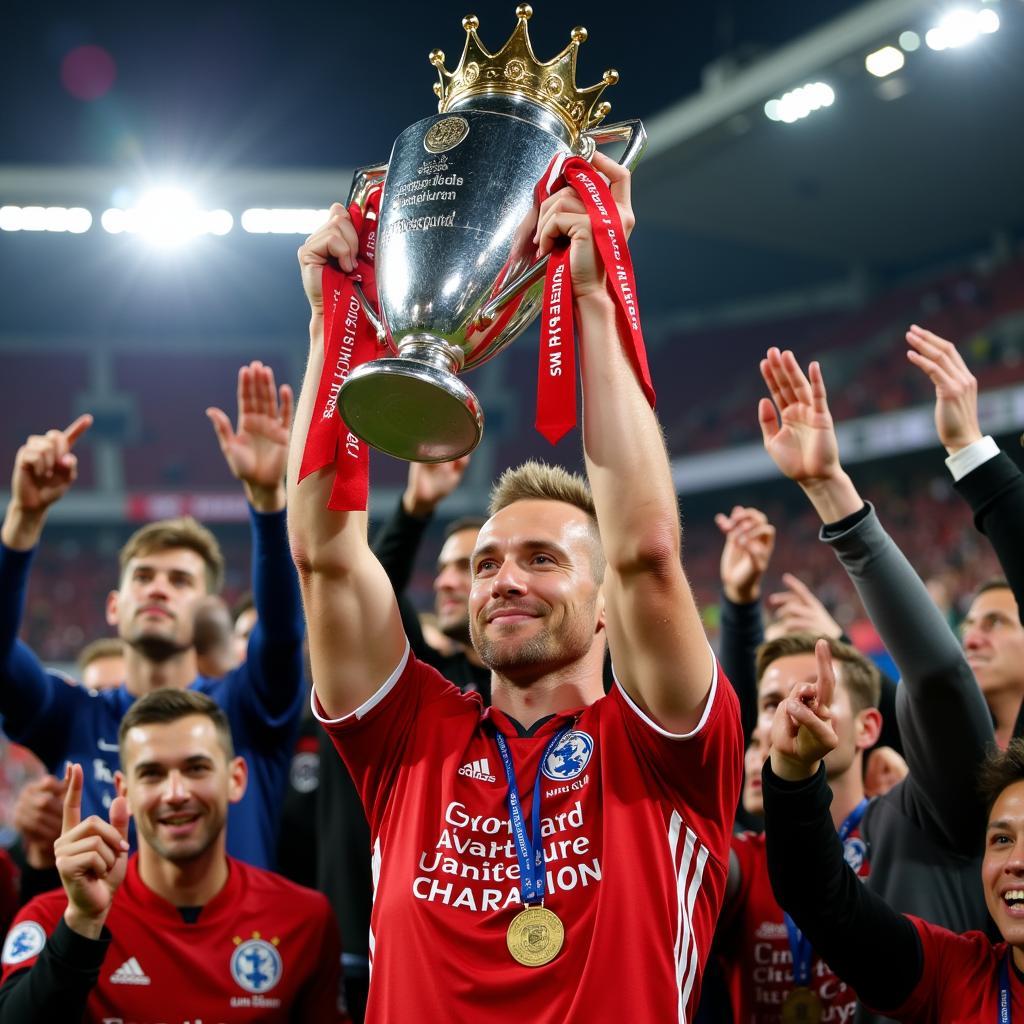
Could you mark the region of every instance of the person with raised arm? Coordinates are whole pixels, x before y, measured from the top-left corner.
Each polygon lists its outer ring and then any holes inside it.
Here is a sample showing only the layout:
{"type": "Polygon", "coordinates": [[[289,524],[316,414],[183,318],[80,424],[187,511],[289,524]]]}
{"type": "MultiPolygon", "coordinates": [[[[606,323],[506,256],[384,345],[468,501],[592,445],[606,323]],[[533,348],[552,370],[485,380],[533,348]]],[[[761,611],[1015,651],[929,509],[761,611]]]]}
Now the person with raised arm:
{"type": "Polygon", "coordinates": [[[16,638],[23,616],[29,570],[50,508],[67,493],[78,475],[74,448],[93,420],[80,416],[69,428],[31,437],[16,455],[9,503],[0,534],[0,708],[5,734],[32,750],[55,775],[70,758],[86,766],[83,802],[87,814],[105,811],[114,796],[114,774],[118,768],[116,736],[120,720],[137,697],[158,688],[194,688],[210,695],[229,715],[237,746],[250,762],[251,780],[246,798],[232,806],[231,854],[261,867],[273,864],[277,808],[285,786],[290,757],[304,698],[302,652],[303,625],[298,587],[287,544],[284,477],[292,400],[287,384],[278,392],[271,369],[256,362],[239,369],[237,429],[221,410],[208,409],[228,468],[241,482],[250,506],[253,586],[260,619],[249,641],[249,656],[245,664],[216,679],[198,674],[194,641],[194,611],[203,597],[220,589],[224,560],[214,535],[190,517],[150,523],[136,531],[121,550],[118,586],[107,598],[107,618],[125,644],[124,684],[95,693],[46,671],[32,650],[16,638]]]}
{"type": "Polygon", "coordinates": [[[338,1008],[338,934],[326,897],[226,855],[227,809],[243,797],[248,777],[246,761],[235,754],[227,716],[209,697],[195,691],[167,688],[150,692],[132,705],[120,723],[118,738],[123,769],[116,776],[117,793],[106,817],[83,815],[83,769],[79,764],[68,764],[60,834],[53,847],[62,888],[37,897],[22,908],[3,943],[0,1024],[108,1023],[112,1021],[219,1021],[228,1024],[286,1024],[294,1021],[347,1022],[338,1008]],[[128,824],[133,818],[139,838],[138,854],[129,855],[128,824]]]}
{"type": "MultiPolygon", "coordinates": [[[[985,925],[985,908],[976,868],[984,811],[973,788],[976,772],[993,740],[992,723],[959,643],[906,558],[882,528],[872,506],[864,501],[840,462],[839,449],[820,366],[813,361],[806,376],[791,352],[770,348],[760,368],[771,398],[761,399],[758,412],[766,449],[782,472],[800,485],[822,520],[821,539],[834,549],[901,674],[896,709],[909,776],[866,806],[859,824],[864,859],[870,865],[865,884],[900,910],[960,931],[985,925]]],[[[762,717],[779,703],[801,676],[791,674],[772,680],[762,678],[758,692],[762,717]]],[[[802,945],[795,931],[790,941],[794,962],[802,945]]],[[[813,952],[835,969],[825,952],[812,946],[813,952]]],[[[860,1009],[858,1021],[871,1020],[866,1010],[860,1009]]]]}
{"type": "Polygon", "coordinates": [[[977,381],[953,343],[915,324],[906,333],[908,360],[930,378],[936,393],[935,420],[937,434],[948,455],[946,462],[957,491],[971,507],[977,529],[989,538],[1005,577],[987,582],[975,595],[964,622],[963,638],[968,658],[995,719],[997,742],[1005,747],[1011,736],[1024,735],[1024,545],[1020,526],[1024,519],[1024,475],[1006,452],[1002,452],[991,436],[982,435],[978,416],[977,381]]]}
{"type": "MultiPolygon", "coordinates": [[[[627,335],[596,253],[592,223],[576,194],[565,188],[541,204],[536,240],[542,254],[567,241],[582,360],[585,456],[589,482],[536,462],[507,472],[498,483],[473,555],[470,618],[473,646],[492,672],[492,707],[485,712],[478,695],[465,695],[410,655],[390,582],[368,546],[366,513],[328,511],[331,473],[321,470],[299,483],[299,465],[323,361],[322,267],[333,258],[345,272],[354,269],[356,233],[340,204],[298,252],[312,312],[310,359],[298,408],[289,479],[290,532],[309,624],[315,708],[354,777],[369,816],[377,884],[372,919],[372,967],[367,1022],[403,1024],[428,1017],[493,1022],[520,1019],[549,1024],[578,1019],[660,1022],[691,1018],[724,888],[729,834],[739,786],[742,750],[737,702],[710,649],[681,564],[679,515],[660,427],[623,346],[627,335]],[[604,697],[601,666],[608,637],[618,685],[604,697]],[[635,984],[609,985],[611,977],[635,979],[635,984]]],[[[612,213],[628,231],[632,226],[629,172],[598,154],[593,169],[610,179],[612,213]]]]}
{"type": "Polygon", "coordinates": [[[979,871],[986,907],[1003,941],[995,943],[982,929],[987,922],[961,934],[910,914],[902,914],[861,881],[844,859],[842,846],[833,824],[823,760],[838,744],[832,713],[835,679],[826,641],[818,641],[816,677],[796,684],[777,708],[770,737],[771,754],[762,771],[769,875],[776,896],[806,939],[868,1007],[890,1019],[911,1024],[939,1021],[967,1024],[1011,1021],[1024,1016],[1024,741],[1014,738],[1005,752],[993,752],[982,767],[980,799],[984,813],[977,839],[984,852],[979,871]]]}

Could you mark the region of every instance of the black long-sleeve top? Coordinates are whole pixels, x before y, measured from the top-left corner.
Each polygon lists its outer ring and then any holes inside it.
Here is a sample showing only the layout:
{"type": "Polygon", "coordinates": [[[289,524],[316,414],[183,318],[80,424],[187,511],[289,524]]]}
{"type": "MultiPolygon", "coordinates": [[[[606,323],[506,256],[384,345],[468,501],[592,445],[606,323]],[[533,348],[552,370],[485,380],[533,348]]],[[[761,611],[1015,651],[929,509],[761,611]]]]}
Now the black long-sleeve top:
{"type": "Polygon", "coordinates": [[[923,974],[923,956],[917,930],[908,918],[898,913],[860,880],[846,862],[830,811],[832,799],[823,764],[812,778],[794,784],[778,778],[767,761],[762,772],[768,870],[776,899],[810,941],[815,952],[857,993],[858,999],[882,1012],[899,1007],[908,999],[923,974]]]}

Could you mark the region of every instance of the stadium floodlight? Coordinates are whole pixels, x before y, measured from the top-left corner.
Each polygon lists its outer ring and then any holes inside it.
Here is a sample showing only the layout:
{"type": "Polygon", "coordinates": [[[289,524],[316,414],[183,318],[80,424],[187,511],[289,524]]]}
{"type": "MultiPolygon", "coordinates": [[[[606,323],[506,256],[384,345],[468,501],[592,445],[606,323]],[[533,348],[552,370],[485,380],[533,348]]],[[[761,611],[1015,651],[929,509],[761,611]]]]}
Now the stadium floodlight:
{"type": "Polygon", "coordinates": [[[64,232],[80,234],[88,231],[92,223],[92,214],[86,209],[78,207],[67,208],[56,206],[49,207],[35,206],[20,207],[13,205],[7,205],[0,208],[0,230],[6,231],[51,232],[64,232]]]}
{"type": "Polygon", "coordinates": [[[250,233],[295,234],[306,235],[310,234],[324,223],[329,215],[329,209],[249,208],[242,213],[240,223],[243,230],[250,233]]]}
{"type": "Polygon", "coordinates": [[[764,106],[765,115],[771,120],[787,123],[793,123],[806,117],[812,112],[832,105],[835,99],[835,91],[825,82],[812,82],[792,90],[778,98],[770,100],[764,106]]]}
{"type": "Polygon", "coordinates": [[[926,33],[925,41],[929,48],[938,51],[958,48],[972,43],[982,34],[990,34],[998,31],[1000,24],[998,13],[992,8],[973,10],[965,8],[957,8],[946,13],[935,26],[926,33]]]}
{"type": "Polygon", "coordinates": [[[177,246],[201,233],[203,228],[203,212],[199,209],[194,197],[182,188],[173,186],[163,186],[152,189],[143,195],[137,205],[128,211],[127,230],[140,235],[153,245],[164,247],[177,246]]]}
{"type": "Polygon", "coordinates": [[[113,207],[105,210],[100,219],[101,226],[110,234],[130,233],[138,235],[149,243],[162,247],[175,247],[202,234],[223,235],[229,234],[235,223],[231,213],[224,209],[202,209],[192,195],[182,189],[168,186],[156,188],[146,193],[135,206],[125,208],[113,207]]]}
{"type": "Polygon", "coordinates": [[[867,71],[876,77],[883,78],[901,69],[905,63],[905,58],[903,52],[894,46],[888,45],[867,55],[865,59],[865,66],[867,71]]]}

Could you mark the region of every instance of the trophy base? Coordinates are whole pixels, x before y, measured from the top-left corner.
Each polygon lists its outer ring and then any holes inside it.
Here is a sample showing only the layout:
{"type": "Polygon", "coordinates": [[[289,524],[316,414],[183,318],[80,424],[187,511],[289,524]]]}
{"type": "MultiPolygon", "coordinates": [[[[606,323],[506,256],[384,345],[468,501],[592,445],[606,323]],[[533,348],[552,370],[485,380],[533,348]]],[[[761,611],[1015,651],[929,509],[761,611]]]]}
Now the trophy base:
{"type": "Polygon", "coordinates": [[[453,373],[439,366],[400,356],[375,360],[357,367],[342,386],[338,399],[338,411],[350,430],[373,447],[402,460],[429,463],[450,461],[470,453],[478,444],[483,434],[483,413],[475,394],[453,373]]]}

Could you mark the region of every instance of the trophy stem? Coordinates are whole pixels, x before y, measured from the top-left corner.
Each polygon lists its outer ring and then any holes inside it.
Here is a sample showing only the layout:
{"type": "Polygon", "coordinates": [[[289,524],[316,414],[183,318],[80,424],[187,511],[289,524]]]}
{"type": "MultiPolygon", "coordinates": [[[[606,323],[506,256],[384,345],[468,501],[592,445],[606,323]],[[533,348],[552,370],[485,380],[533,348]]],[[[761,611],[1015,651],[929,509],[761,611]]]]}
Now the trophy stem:
{"type": "Polygon", "coordinates": [[[398,345],[399,357],[423,363],[441,371],[454,374],[461,370],[464,360],[464,353],[461,348],[451,345],[437,336],[425,333],[408,336],[398,345]]]}
{"type": "Polygon", "coordinates": [[[456,374],[463,361],[463,353],[439,336],[422,333],[401,340],[396,357],[375,360],[357,367],[342,385],[338,400],[338,409],[348,429],[377,449],[407,461],[439,462],[461,457],[474,449],[483,434],[483,415],[478,399],[456,374]]]}

